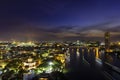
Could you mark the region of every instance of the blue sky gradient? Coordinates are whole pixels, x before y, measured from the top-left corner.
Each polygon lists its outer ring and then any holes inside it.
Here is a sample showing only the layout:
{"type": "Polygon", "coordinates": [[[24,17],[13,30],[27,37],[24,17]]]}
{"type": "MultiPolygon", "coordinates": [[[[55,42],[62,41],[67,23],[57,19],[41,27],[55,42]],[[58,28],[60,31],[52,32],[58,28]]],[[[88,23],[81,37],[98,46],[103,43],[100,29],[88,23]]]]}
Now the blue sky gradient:
{"type": "Polygon", "coordinates": [[[51,40],[73,40],[80,39],[80,40],[88,38],[91,40],[103,40],[104,32],[106,31],[110,31],[113,38],[113,40],[120,40],[120,14],[120,0],[2,0],[4,1],[0,1],[0,32],[1,40],[8,40],[12,39],[21,40],[48,40],[48,36],[50,41],[51,40]]]}

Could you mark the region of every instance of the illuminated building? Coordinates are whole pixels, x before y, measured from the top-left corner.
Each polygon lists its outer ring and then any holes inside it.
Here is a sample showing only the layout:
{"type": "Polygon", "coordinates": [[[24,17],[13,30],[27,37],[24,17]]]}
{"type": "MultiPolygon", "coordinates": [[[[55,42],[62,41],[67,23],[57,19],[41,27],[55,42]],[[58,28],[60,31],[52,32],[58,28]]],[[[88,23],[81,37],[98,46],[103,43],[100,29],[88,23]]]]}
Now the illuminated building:
{"type": "Polygon", "coordinates": [[[5,67],[7,64],[7,62],[3,60],[0,60],[0,69],[6,68],[5,67]]]}
{"type": "Polygon", "coordinates": [[[65,55],[63,54],[58,54],[56,57],[56,59],[62,62],[63,64],[65,60],[65,55]]]}
{"type": "Polygon", "coordinates": [[[24,64],[23,69],[28,69],[28,70],[36,68],[36,62],[34,62],[32,58],[29,58],[26,63],[25,61],[23,64],[24,64]]]}
{"type": "Polygon", "coordinates": [[[105,48],[108,49],[109,49],[110,43],[110,33],[109,32],[105,32],[105,36],[104,34],[105,40],[105,48]]]}

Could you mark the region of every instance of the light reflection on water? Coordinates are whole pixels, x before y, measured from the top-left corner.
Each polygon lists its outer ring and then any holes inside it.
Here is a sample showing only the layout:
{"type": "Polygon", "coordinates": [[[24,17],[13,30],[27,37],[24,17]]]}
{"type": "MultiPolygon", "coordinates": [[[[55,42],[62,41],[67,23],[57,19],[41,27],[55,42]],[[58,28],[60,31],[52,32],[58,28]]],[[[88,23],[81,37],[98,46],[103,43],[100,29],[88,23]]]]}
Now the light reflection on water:
{"type": "MultiPolygon", "coordinates": [[[[120,68],[120,54],[116,53],[106,53],[105,56],[105,61],[115,66],[120,68]]],[[[102,53],[99,53],[99,58],[102,59],[102,53]]]]}
{"type": "MultiPolygon", "coordinates": [[[[75,48],[71,50],[71,54],[72,53],[76,54],[75,53],[77,54],[75,55],[78,62],[80,55],[81,57],[81,53],[83,53],[84,56],[87,61],[89,62],[89,57],[91,57],[91,53],[96,53],[95,56],[97,58],[101,59],[102,61],[102,58],[104,55],[105,54],[104,51],[98,52],[97,49],[83,48],[75,48]]],[[[120,68],[120,54],[114,53],[106,53],[105,57],[105,61],[111,64],[120,68]]],[[[93,56],[93,55],[92,54],[92,56],[93,56]]]]}
{"type": "Polygon", "coordinates": [[[114,53],[110,54],[112,53],[105,53],[104,51],[100,52],[99,50],[99,52],[95,51],[95,48],[82,48],[76,49],[78,48],[74,48],[72,49],[71,47],[70,52],[71,55],[70,60],[71,58],[70,63],[71,65],[69,66],[71,71],[77,71],[81,70],[82,71],[81,69],[83,69],[83,71],[85,70],[84,65],[86,65],[90,68],[88,69],[93,69],[91,70],[98,68],[96,69],[100,68],[98,69],[103,70],[105,71],[116,78],[116,80],[120,80],[120,78],[118,74],[116,74],[116,72],[112,70],[113,69],[109,66],[105,66],[105,62],[106,62],[119,68],[120,68],[120,55],[114,53]]]}

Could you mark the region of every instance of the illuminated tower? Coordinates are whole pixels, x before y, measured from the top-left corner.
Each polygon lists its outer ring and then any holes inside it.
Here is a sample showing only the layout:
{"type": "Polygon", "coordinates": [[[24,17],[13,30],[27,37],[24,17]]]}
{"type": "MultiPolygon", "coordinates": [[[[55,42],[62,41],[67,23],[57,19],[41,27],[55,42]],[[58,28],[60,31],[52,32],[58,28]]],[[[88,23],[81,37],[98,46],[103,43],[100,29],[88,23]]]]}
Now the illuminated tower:
{"type": "Polygon", "coordinates": [[[110,43],[110,32],[105,32],[105,48],[108,49],[109,49],[110,43]]]}

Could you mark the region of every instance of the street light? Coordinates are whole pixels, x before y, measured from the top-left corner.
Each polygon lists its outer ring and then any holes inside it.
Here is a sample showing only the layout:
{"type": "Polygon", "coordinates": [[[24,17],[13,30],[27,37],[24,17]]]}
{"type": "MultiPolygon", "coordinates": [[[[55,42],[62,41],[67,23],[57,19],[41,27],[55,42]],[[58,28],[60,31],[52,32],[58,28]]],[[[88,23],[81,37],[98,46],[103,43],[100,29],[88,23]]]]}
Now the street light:
{"type": "Polygon", "coordinates": [[[51,66],[53,65],[53,62],[51,62],[47,63],[51,66]]]}
{"type": "Polygon", "coordinates": [[[52,68],[53,62],[50,62],[48,63],[49,67],[48,73],[51,73],[53,68],[53,66],[52,68]]]}

